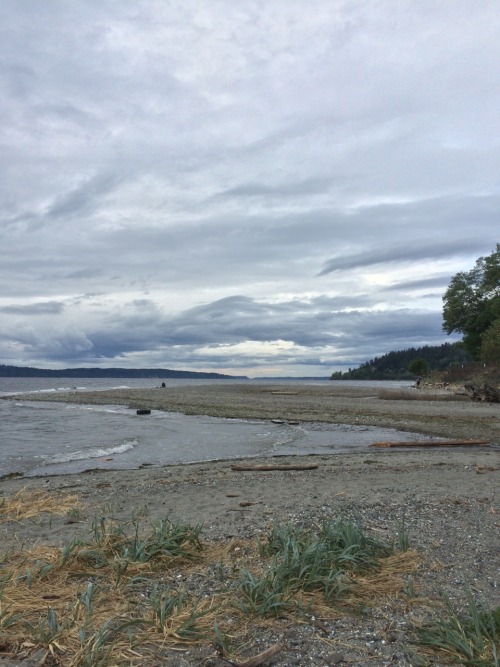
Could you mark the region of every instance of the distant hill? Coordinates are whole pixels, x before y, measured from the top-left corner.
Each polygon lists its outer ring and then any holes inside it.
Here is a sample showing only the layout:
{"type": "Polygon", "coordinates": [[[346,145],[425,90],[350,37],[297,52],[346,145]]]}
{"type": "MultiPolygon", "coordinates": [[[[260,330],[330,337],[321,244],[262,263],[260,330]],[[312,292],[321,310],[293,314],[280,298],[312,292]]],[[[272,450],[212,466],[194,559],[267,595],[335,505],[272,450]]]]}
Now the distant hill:
{"type": "Polygon", "coordinates": [[[462,349],[458,343],[446,343],[439,346],[426,346],[418,348],[410,348],[400,351],[389,352],[381,357],[377,357],[364,363],[357,368],[342,372],[336,372],[331,375],[332,380],[344,379],[353,380],[359,379],[365,380],[369,379],[376,380],[399,380],[412,379],[416,376],[408,371],[409,363],[418,358],[424,360],[431,371],[443,371],[456,364],[465,364],[471,361],[470,355],[462,349]]]}
{"type": "Polygon", "coordinates": [[[53,377],[76,378],[151,378],[166,379],[170,378],[179,379],[249,379],[245,376],[232,376],[218,373],[183,371],[167,369],[149,368],[133,369],[111,368],[77,368],[55,369],[43,369],[28,367],[0,365],[0,377],[53,377]]]}
{"type": "Polygon", "coordinates": [[[283,381],[327,381],[331,378],[327,376],[263,376],[253,378],[255,382],[262,381],[276,381],[274,382],[283,381]]]}

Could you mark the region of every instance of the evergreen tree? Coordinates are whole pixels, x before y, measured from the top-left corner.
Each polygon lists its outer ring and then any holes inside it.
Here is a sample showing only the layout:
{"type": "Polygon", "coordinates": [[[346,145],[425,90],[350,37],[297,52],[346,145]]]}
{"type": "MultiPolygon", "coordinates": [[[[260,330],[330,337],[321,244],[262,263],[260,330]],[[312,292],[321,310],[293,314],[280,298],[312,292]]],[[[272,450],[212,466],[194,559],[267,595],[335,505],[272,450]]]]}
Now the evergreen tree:
{"type": "MultiPolygon", "coordinates": [[[[467,272],[460,272],[453,277],[443,299],[443,328],[449,334],[453,332],[463,333],[463,344],[466,350],[476,359],[480,359],[482,355],[482,345],[486,346],[488,355],[490,355],[496,332],[497,339],[500,319],[500,244],[496,244],[496,251],[487,257],[481,257],[477,260],[474,268],[467,272]]],[[[492,360],[497,364],[500,360],[498,355],[492,360]]]]}

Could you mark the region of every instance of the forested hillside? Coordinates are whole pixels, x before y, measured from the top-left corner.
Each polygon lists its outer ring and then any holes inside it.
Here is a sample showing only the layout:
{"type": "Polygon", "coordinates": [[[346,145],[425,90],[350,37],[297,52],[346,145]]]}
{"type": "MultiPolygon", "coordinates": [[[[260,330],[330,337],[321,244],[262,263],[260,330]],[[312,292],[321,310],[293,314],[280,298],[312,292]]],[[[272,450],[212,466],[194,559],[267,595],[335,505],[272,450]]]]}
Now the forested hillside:
{"type": "Polygon", "coordinates": [[[471,360],[470,355],[457,344],[446,343],[439,346],[426,346],[418,348],[410,348],[400,351],[395,351],[363,363],[360,367],[343,372],[332,373],[331,379],[370,379],[377,380],[400,379],[409,379],[414,378],[415,374],[409,371],[408,366],[417,359],[423,360],[431,371],[446,370],[450,365],[466,363],[471,360]]]}
{"type": "Polygon", "coordinates": [[[199,372],[185,371],[157,368],[128,369],[118,368],[76,368],[54,369],[43,369],[27,367],[0,365],[0,377],[53,377],[76,378],[158,378],[163,379],[167,378],[186,379],[236,379],[244,376],[233,376],[212,372],[199,372]]]}

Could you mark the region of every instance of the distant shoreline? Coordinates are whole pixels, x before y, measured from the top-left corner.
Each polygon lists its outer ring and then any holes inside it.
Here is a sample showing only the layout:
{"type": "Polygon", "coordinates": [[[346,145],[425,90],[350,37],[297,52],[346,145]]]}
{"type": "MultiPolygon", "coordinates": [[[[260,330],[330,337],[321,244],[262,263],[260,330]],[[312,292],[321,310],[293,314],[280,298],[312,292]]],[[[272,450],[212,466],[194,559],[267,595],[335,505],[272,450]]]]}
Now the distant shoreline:
{"type": "Polygon", "coordinates": [[[248,376],[236,376],[213,372],[204,372],[177,370],[158,368],[143,368],[133,369],[111,368],[76,368],[54,369],[43,369],[31,367],[0,365],[0,377],[7,377],[20,378],[24,377],[67,378],[123,378],[166,379],[228,379],[232,380],[239,379],[248,379],[248,376]]]}

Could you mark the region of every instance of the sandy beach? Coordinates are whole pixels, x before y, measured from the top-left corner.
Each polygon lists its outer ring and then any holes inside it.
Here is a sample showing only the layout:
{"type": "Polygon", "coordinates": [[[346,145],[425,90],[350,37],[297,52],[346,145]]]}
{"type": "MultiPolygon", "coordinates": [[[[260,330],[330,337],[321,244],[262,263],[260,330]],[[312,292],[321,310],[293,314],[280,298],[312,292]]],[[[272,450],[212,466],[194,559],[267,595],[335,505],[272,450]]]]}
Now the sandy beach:
{"type": "MultiPolygon", "coordinates": [[[[391,541],[404,529],[422,564],[412,575],[418,601],[405,605],[397,594],[381,601],[361,615],[323,617],[319,628],[314,617],[266,624],[259,620],[248,625],[244,646],[236,653],[249,657],[278,642],[280,650],[264,664],[276,666],[301,665],[412,665],[411,624],[431,613],[427,605],[444,593],[459,607],[463,607],[469,591],[489,605],[500,606],[500,406],[476,403],[442,390],[415,395],[416,390],[394,391],[357,387],[222,384],[211,386],[59,394],[55,396],[38,395],[36,399],[128,405],[132,408],[148,408],[227,417],[303,420],[385,426],[447,438],[486,438],[492,443],[491,447],[394,449],[367,448],[362,454],[251,460],[248,464],[268,463],[317,466],[308,470],[236,471],[228,461],[123,471],[92,471],[82,475],[0,479],[0,497],[9,498],[22,490],[47,493],[57,500],[73,493],[81,504],[76,519],[53,514],[49,520],[4,520],[0,525],[0,540],[4,551],[25,544],[58,546],[89,531],[92,520],[99,513],[120,521],[139,513],[149,521],[164,517],[192,525],[202,524],[203,539],[211,543],[261,540],[276,522],[313,526],[334,515],[358,519],[375,535],[391,541]]],[[[202,665],[220,667],[225,664],[211,642],[207,641],[173,652],[162,650],[161,665],[202,665]]],[[[0,665],[38,665],[29,650],[14,659],[7,649],[0,665]]],[[[141,659],[123,664],[161,664],[141,659]]],[[[433,665],[448,664],[435,658],[433,665]]]]}

